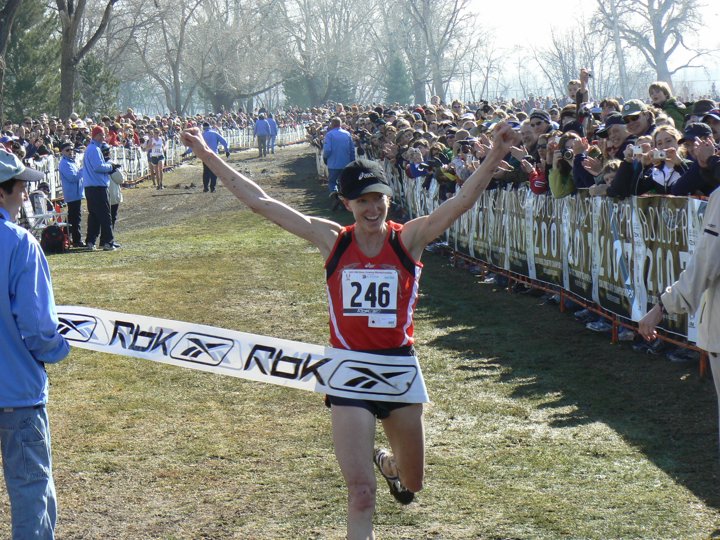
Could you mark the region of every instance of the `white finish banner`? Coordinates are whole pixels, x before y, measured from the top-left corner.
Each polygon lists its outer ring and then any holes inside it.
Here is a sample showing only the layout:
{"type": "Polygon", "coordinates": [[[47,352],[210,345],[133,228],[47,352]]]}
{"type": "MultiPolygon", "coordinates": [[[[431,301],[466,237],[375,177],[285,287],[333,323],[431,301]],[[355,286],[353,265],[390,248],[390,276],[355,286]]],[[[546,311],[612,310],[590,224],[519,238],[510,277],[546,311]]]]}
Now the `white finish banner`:
{"type": "Polygon", "coordinates": [[[383,356],[309,344],[177,321],[74,306],[58,306],[59,331],[72,346],[169,364],[177,366],[347,398],[408,403],[423,403],[429,400],[418,360],[413,356],[383,356]]]}

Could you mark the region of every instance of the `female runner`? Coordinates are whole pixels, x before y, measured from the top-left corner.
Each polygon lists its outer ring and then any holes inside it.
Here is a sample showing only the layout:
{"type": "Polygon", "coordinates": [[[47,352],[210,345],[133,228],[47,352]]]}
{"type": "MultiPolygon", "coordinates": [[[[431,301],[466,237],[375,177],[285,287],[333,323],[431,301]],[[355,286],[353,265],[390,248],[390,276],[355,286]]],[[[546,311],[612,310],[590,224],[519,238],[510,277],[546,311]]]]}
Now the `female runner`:
{"type": "MultiPolygon", "coordinates": [[[[414,355],[412,317],[418,294],[418,284],[421,268],[420,258],[426,246],[440,235],[463,213],[472,207],[490,182],[503,157],[509,152],[514,139],[511,128],[503,123],[495,126],[493,146],[482,163],[467,180],[457,194],[430,213],[403,224],[386,221],[392,191],[379,166],[372,162],[360,160],[351,163],[344,169],[339,181],[339,193],[345,208],[353,214],[355,223],[347,227],[326,219],[305,215],[269,196],[256,183],[234,170],[208,148],[196,127],[182,133],[182,142],[214,172],[234,195],[252,210],[318,247],[325,261],[330,314],[331,342],[333,347],[394,356],[414,355]],[[374,296],[365,293],[385,291],[385,310],[378,316],[345,315],[356,303],[371,302],[374,296]],[[387,298],[387,291],[398,291],[392,298],[387,298]]],[[[401,503],[408,504],[422,488],[424,473],[424,433],[422,404],[395,403],[327,397],[331,411],[333,439],[336,457],[348,489],[347,539],[374,539],[372,521],[375,505],[376,480],[373,469],[373,460],[389,485],[391,493],[401,503]],[[380,419],[392,451],[374,450],[376,418],[380,419]]]]}

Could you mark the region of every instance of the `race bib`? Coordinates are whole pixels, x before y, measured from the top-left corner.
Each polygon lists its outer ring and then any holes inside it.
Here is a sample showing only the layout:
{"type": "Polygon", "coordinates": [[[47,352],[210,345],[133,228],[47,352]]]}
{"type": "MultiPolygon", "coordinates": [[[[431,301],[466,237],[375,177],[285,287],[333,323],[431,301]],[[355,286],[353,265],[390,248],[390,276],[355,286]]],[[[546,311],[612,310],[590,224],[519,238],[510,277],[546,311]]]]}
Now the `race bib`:
{"type": "Polygon", "coordinates": [[[342,275],[342,292],[343,314],[347,316],[363,316],[368,317],[368,327],[383,328],[394,328],[397,324],[397,308],[398,274],[395,270],[375,269],[344,269],[342,275]]]}

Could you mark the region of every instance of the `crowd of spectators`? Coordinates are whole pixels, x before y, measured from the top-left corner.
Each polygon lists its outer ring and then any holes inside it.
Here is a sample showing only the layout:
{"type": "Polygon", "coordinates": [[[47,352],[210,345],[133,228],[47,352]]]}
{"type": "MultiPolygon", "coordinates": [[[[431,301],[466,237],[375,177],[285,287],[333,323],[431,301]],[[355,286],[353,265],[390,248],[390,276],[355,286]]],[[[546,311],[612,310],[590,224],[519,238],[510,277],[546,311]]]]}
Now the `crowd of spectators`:
{"type": "MultiPolygon", "coordinates": [[[[516,132],[516,144],[496,172],[488,189],[528,187],[532,192],[562,198],[586,189],[593,196],[625,197],[645,194],[691,196],[709,196],[720,182],[720,105],[715,99],[705,98],[685,103],[675,97],[667,83],[654,81],[643,100],[589,95],[588,84],[591,74],[583,68],[578,79],[567,84],[567,96],[560,100],[536,99],[467,103],[455,100],[446,105],[436,96],[429,103],[410,106],[348,106],[334,104],[320,111],[322,118],[314,118],[306,128],[308,140],[321,149],[333,118],[339,119],[342,129],[352,134],[358,154],[389,161],[407,176],[429,189],[434,179],[441,201],[453,195],[482,161],[490,148],[492,128],[499,122],[508,122],[516,132]]],[[[574,314],[592,331],[610,331],[613,326],[587,309],[576,309],[574,314]]],[[[657,353],[664,345],[659,341],[648,345],[638,341],[638,349],[657,353]]],[[[620,339],[634,340],[633,331],[621,330],[620,339]]],[[[672,359],[683,360],[689,357],[673,350],[672,359]]],[[[502,283],[502,276],[491,276],[489,280],[502,283]]]]}
{"type": "Polygon", "coordinates": [[[308,138],[321,148],[331,117],[340,118],[343,128],[353,134],[358,154],[391,161],[409,177],[421,179],[427,187],[431,178],[437,181],[442,199],[452,194],[482,161],[490,145],[490,133],[499,120],[508,122],[515,128],[517,140],[515,146],[495,175],[490,188],[510,185],[515,188],[526,185],[535,193],[547,192],[559,198],[587,188],[592,195],[619,197],[647,194],[667,194],[687,196],[708,196],[718,184],[720,161],[715,147],[720,141],[720,107],[713,99],[701,99],[691,103],[682,103],[672,95],[669,85],[658,81],[649,86],[647,99],[593,98],[587,94],[588,71],[582,69],[579,79],[568,84],[568,96],[565,101],[531,99],[501,103],[485,102],[466,104],[456,100],[445,106],[436,97],[428,104],[409,107],[391,106],[362,107],[337,105],[324,112],[324,118],[308,125],[308,138]]]}
{"type": "MultiPolygon", "coordinates": [[[[59,155],[60,146],[65,142],[72,142],[79,151],[90,143],[92,128],[96,125],[103,125],[107,131],[106,142],[112,147],[139,148],[150,151],[149,141],[157,131],[167,141],[176,140],[180,132],[187,127],[200,126],[207,122],[213,129],[221,130],[240,129],[253,129],[256,118],[265,113],[263,109],[251,114],[242,111],[214,114],[200,114],[189,116],[181,116],[174,113],[151,116],[137,114],[129,107],[125,113],[112,116],[105,115],[95,118],[89,117],[81,118],[77,113],[72,113],[69,118],[63,120],[43,113],[36,118],[26,117],[19,122],[5,121],[0,134],[0,143],[31,166],[33,161],[51,154],[59,155]]],[[[275,121],[279,127],[293,126],[309,118],[309,114],[295,109],[275,115],[275,121]]]]}

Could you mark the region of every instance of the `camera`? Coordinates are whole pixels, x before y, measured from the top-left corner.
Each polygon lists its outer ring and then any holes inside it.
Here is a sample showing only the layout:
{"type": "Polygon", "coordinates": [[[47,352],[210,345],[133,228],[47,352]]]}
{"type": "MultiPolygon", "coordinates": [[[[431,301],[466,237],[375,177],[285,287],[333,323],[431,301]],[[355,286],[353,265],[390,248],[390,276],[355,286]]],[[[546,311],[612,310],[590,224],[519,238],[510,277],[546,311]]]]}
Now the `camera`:
{"type": "Polygon", "coordinates": [[[634,146],[633,147],[633,156],[638,156],[643,154],[642,146],[636,145],[634,146]]]}
{"type": "Polygon", "coordinates": [[[654,149],[652,155],[653,159],[658,160],[662,160],[666,159],[667,155],[665,151],[656,149],[654,149]]]}
{"type": "Polygon", "coordinates": [[[570,149],[566,149],[563,153],[563,155],[562,155],[564,159],[569,161],[573,160],[574,156],[574,154],[572,150],[570,149]]]}

